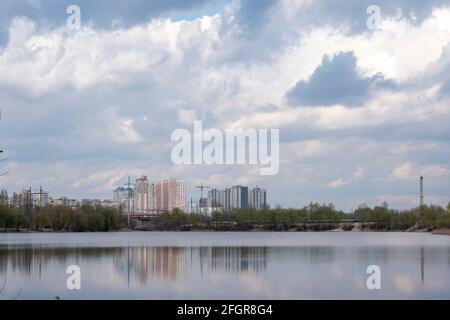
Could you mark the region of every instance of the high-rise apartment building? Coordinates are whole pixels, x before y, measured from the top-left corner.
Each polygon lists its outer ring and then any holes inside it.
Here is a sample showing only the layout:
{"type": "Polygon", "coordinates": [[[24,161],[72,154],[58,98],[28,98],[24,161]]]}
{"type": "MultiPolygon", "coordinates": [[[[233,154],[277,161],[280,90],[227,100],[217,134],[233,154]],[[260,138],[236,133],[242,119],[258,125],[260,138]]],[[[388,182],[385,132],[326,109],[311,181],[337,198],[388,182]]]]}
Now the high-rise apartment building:
{"type": "Polygon", "coordinates": [[[113,202],[114,202],[116,206],[120,207],[122,212],[131,212],[133,211],[134,203],[133,188],[117,187],[113,192],[113,202]]]}
{"type": "Polygon", "coordinates": [[[134,188],[134,212],[137,213],[147,213],[148,209],[149,197],[149,183],[147,177],[148,176],[141,176],[140,178],[136,179],[136,182],[134,188]]]}
{"type": "Polygon", "coordinates": [[[220,199],[221,205],[222,203],[224,213],[230,213],[231,209],[231,189],[229,188],[227,188],[221,191],[220,199]]]}
{"type": "Polygon", "coordinates": [[[266,190],[258,187],[257,187],[250,189],[249,196],[249,207],[260,210],[263,209],[267,209],[266,192],[266,190]]]}
{"type": "Polygon", "coordinates": [[[213,188],[213,189],[208,190],[208,206],[213,208],[222,207],[221,195],[221,191],[218,189],[213,188]]]}
{"type": "Polygon", "coordinates": [[[23,192],[14,192],[10,200],[10,205],[14,208],[24,208],[26,203],[26,198],[27,194],[23,192]]]}
{"type": "Polygon", "coordinates": [[[181,211],[186,211],[186,181],[177,179],[176,181],[176,185],[175,200],[172,204],[173,205],[172,209],[170,209],[171,207],[169,206],[169,210],[173,210],[173,209],[177,208],[183,210],[181,211]]]}
{"type": "Polygon", "coordinates": [[[162,180],[161,183],[161,187],[162,193],[161,198],[162,198],[161,202],[162,208],[161,206],[161,210],[169,211],[169,180],[162,180]]]}
{"type": "Polygon", "coordinates": [[[2,189],[0,193],[0,204],[4,205],[8,205],[9,200],[8,195],[8,194],[7,190],[3,189],[2,189]]]}
{"type": "Polygon", "coordinates": [[[50,198],[48,192],[44,191],[41,188],[37,190],[30,190],[32,189],[24,190],[19,193],[14,193],[10,201],[10,205],[15,208],[38,207],[45,207],[50,205],[50,198]]]}
{"type": "Polygon", "coordinates": [[[158,212],[163,211],[171,211],[177,208],[185,211],[186,203],[186,180],[170,179],[168,180],[162,180],[155,183],[155,208],[158,212]]]}
{"type": "Polygon", "coordinates": [[[49,196],[48,192],[42,190],[42,188],[38,189],[40,190],[32,190],[31,193],[31,205],[34,207],[45,207],[49,205],[50,204],[49,200],[49,196]]]}
{"type": "Polygon", "coordinates": [[[154,202],[155,206],[154,209],[157,210],[161,210],[162,206],[162,186],[161,181],[159,181],[155,183],[155,188],[154,192],[155,192],[154,202]]]}
{"type": "Polygon", "coordinates": [[[156,184],[152,183],[150,185],[149,183],[148,201],[148,210],[154,213],[156,208],[156,204],[155,202],[156,200],[155,185],[156,184]]]}
{"type": "Polygon", "coordinates": [[[248,187],[239,185],[231,187],[231,209],[243,209],[248,208],[248,187]]]}
{"type": "MultiPolygon", "coordinates": [[[[132,212],[140,214],[158,214],[162,212],[170,212],[177,208],[183,211],[186,211],[186,181],[178,179],[166,179],[151,183],[147,177],[148,176],[142,176],[137,179],[132,192],[128,192],[126,188],[119,187],[114,190],[113,196],[115,205],[122,203],[122,208],[126,207],[129,193],[132,197],[132,212]]],[[[129,211],[122,209],[122,212],[129,212],[129,211]]]]}

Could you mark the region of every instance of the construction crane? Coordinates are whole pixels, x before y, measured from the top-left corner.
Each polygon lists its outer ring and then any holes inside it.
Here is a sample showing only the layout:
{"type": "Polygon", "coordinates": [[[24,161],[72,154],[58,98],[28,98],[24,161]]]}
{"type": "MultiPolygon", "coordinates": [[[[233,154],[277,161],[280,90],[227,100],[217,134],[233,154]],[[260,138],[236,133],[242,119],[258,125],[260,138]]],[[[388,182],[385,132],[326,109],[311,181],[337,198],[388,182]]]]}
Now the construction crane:
{"type": "MultiPolygon", "coordinates": [[[[127,218],[128,228],[130,225],[130,214],[132,214],[131,209],[132,193],[132,189],[130,188],[136,184],[131,183],[131,179],[129,175],[127,182],[123,185],[127,187],[126,192],[127,190],[127,207],[128,205],[127,212],[127,218]]],[[[134,205],[133,207],[133,214],[134,212],[134,205]]]]}
{"type": "Polygon", "coordinates": [[[201,195],[198,204],[198,208],[201,210],[202,207],[206,207],[206,199],[203,198],[203,190],[212,188],[209,186],[207,186],[202,183],[199,184],[201,185],[194,186],[199,189],[200,189],[201,195]]]}
{"type": "Polygon", "coordinates": [[[201,195],[200,199],[203,199],[203,190],[205,189],[209,189],[212,187],[204,185],[203,183],[200,183],[200,185],[194,186],[199,189],[200,189],[201,195]]]}

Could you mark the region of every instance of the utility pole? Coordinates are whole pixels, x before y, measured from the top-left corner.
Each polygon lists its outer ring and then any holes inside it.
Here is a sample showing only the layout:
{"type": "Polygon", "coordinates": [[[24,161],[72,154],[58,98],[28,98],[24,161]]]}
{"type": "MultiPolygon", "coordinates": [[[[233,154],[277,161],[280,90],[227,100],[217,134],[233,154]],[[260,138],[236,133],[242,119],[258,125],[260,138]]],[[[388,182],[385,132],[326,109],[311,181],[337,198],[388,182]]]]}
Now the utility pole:
{"type": "Polygon", "coordinates": [[[26,191],[25,198],[25,212],[27,220],[28,227],[30,228],[31,227],[32,217],[31,219],[32,213],[32,190],[30,186],[29,190],[26,191]]]}
{"type": "Polygon", "coordinates": [[[43,204],[43,195],[42,186],[40,186],[39,193],[39,206],[42,206],[43,204]]]}
{"type": "Polygon", "coordinates": [[[419,212],[419,216],[422,216],[423,212],[424,202],[424,195],[423,180],[423,176],[421,176],[420,179],[420,203],[419,212]]]}

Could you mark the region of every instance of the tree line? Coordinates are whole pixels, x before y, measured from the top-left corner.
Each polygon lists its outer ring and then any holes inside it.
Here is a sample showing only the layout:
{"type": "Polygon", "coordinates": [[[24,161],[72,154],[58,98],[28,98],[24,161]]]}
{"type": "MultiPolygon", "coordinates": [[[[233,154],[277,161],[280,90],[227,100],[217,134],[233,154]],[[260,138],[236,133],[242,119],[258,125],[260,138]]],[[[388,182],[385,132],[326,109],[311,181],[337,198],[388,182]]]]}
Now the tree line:
{"type": "MultiPolygon", "coordinates": [[[[355,221],[359,223],[361,227],[368,230],[391,231],[400,231],[422,229],[429,230],[445,228],[450,228],[450,204],[445,208],[433,205],[407,210],[388,209],[387,206],[377,206],[372,208],[362,205],[351,213],[346,213],[337,209],[331,204],[324,204],[312,203],[300,209],[288,208],[278,208],[266,210],[245,209],[233,210],[228,214],[220,212],[214,212],[210,217],[196,213],[186,214],[177,208],[171,212],[161,214],[144,224],[133,223],[132,227],[138,230],[195,230],[242,231],[254,229],[277,231],[293,230],[302,231],[320,231],[341,228],[348,230],[353,229],[355,221]]],[[[120,215],[114,208],[97,207],[85,205],[75,209],[60,206],[52,207],[36,208],[31,212],[0,205],[0,230],[6,231],[16,229],[66,231],[80,232],[87,231],[113,231],[127,226],[127,217],[120,215]]]]}
{"type": "Polygon", "coordinates": [[[96,207],[85,205],[75,209],[59,206],[54,207],[52,206],[40,208],[38,207],[31,212],[24,210],[12,208],[0,204],[0,229],[6,230],[23,229],[34,230],[71,231],[75,232],[92,231],[107,231],[118,230],[121,225],[121,220],[120,216],[114,208],[96,207]]]}
{"type": "Polygon", "coordinates": [[[400,231],[421,229],[430,230],[444,228],[450,228],[450,204],[445,208],[433,205],[407,210],[401,210],[389,209],[385,206],[377,206],[373,208],[362,205],[351,213],[345,213],[340,210],[336,210],[333,204],[324,204],[312,203],[300,209],[287,208],[283,209],[258,210],[248,209],[232,210],[228,215],[221,212],[214,212],[210,217],[198,214],[185,214],[177,209],[170,213],[162,214],[140,228],[147,230],[223,230],[240,231],[258,228],[259,229],[277,231],[293,230],[302,231],[319,231],[335,229],[340,227],[346,230],[352,230],[356,221],[363,229],[385,231],[400,231]]]}

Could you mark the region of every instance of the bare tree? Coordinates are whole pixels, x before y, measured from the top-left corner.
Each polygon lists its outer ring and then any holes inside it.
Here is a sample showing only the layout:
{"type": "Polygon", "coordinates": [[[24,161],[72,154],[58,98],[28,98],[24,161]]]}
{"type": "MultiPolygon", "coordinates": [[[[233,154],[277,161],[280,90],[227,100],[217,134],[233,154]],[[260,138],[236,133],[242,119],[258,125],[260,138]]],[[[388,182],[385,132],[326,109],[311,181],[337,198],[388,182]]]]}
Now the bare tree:
{"type": "MultiPolygon", "coordinates": [[[[3,282],[3,283],[0,289],[0,296],[1,294],[4,290],[6,286],[7,282],[7,279],[5,275],[3,282]]],[[[23,290],[23,288],[20,288],[18,292],[12,299],[12,300],[16,300],[21,294],[23,290]]]]}
{"type": "MultiPolygon", "coordinates": [[[[4,290],[5,288],[7,283],[7,279],[5,275],[3,283],[0,289],[0,295],[4,290]]],[[[23,288],[20,288],[19,292],[17,294],[12,300],[16,300],[20,295],[22,292],[23,288]]],[[[7,170],[1,173],[0,172],[0,176],[3,176],[9,173],[10,171],[9,167],[7,170]]],[[[9,159],[9,157],[3,157],[5,158],[0,158],[0,162],[3,161],[5,161],[9,159]]],[[[0,121],[2,116],[0,109],[0,121]]],[[[0,154],[4,153],[3,152],[3,150],[0,150],[0,154]]]]}
{"type": "MultiPolygon", "coordinates": [[[[9,173],[10,170],[9,167],[6,171],[2,172],[0,172],[0,176],[3,176],[9,173]]],[[[5,158],[0,158],[0,162],[3,161],[5,161],[9,159],[9,157],[3,157],[5,158]]],[[[2,113],[0,109],[0,121],[2,117],[2,113]]],[[[1,155],[4,151],[0,149],[0,153],[1,155]]]]}
{"type": "MultiPolygon", "coordinates": [[[[0,176],[3,176],[9,173],[10,169],[8,168],[7,170],[1,173],[0,172],[0,176]]],[[[5,157],[7,158],[0,158],[0,161],[5,161],[9,159],[9,157],[5,157]]],[[[0,150],[0,153],[3,153],[3,150],[0,150]]]]}

